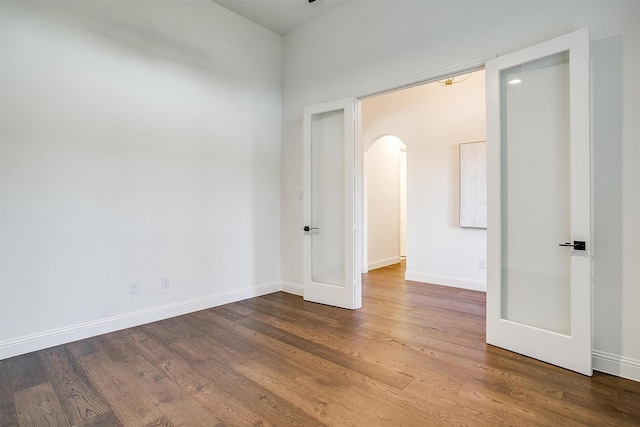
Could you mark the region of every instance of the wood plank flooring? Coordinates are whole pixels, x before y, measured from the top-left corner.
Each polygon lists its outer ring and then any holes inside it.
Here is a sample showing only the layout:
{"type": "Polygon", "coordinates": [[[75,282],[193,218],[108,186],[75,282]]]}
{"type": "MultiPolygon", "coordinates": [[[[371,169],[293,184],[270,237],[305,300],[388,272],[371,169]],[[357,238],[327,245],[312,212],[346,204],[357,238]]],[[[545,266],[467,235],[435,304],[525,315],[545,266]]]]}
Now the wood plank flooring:
{"type": "Polygon", "coordinates": [[[640,383],[599,373],[590,378],[484,344],[485,302],[484,293],[403,281],[404,266],[399,264],[370,272],[363,280],[363,309],[351,311],[310,303],[286,293],[277,293],[51,348],[0,361],[0,426],[365,426],[640,426],[640,383]]]}

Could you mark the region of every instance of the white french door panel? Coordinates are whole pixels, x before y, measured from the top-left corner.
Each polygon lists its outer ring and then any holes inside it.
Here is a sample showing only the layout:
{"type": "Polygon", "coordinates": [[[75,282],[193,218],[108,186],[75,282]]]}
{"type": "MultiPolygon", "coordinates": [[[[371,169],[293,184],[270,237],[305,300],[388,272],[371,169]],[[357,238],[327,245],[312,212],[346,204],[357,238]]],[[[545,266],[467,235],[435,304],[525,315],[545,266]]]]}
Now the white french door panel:
{"type": "Polygon", "coordinates": [[[589,82],[589,31],[584,29],[486,62],[487,95],[488,219],[487,343],[588,375],[592,374],[591,242],[589,82]]]}
{"type": "Polygon", "coordinates": [[[304,240],[304,300],[350,309],[359,308],[361,304],[359,288],[361,281],[359,260],[356,256],[355,232],[356,196],[354,117],[354,99],[345,99],[305,108],[303,121],[304,143],[304,205],[303,214],[305,229],[301,230],[304,240]]]}

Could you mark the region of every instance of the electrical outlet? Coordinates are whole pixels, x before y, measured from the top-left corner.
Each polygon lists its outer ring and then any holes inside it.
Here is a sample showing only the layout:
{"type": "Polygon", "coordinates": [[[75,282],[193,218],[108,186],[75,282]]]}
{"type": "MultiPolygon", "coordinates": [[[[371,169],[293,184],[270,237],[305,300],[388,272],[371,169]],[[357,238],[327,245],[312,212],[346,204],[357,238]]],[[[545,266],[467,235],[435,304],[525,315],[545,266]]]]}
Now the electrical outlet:
{"type": "Polygon", "coordinates": [[[163,276],[161,279],[161,287],[162,289],[166,289],[170,287],[169,284],[169,276],[163,276]]]}
{"type": "Polygon", "coordinates": [[[138,293],[139,288],[138,287],[138,282],[134,281],[132,282],[130,282],[130,292],[131,294],[138,293]]]}
{"type": "Polygon", "coordinates": [[[486,269],[486,260],[482,259],[481,258],[478,262],[478,267],[481,269],[486,269]]]}

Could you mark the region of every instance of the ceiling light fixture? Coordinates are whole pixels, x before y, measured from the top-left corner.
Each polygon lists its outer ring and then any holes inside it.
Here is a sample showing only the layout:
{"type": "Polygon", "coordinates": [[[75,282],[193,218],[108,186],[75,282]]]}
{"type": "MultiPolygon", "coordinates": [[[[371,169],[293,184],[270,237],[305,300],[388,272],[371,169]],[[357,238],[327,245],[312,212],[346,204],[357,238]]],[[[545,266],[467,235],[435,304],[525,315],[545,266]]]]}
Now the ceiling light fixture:
{"type": "Polygon", "coordinates": [[[455,80],[458,76],[451,77],[445,80],[438,80],[438,83],[442,86],[449,86],[455,84],[460,83],[468,79],[473,73],[469,73],[469,74],[458,80],[455,80]]]}
{"type": "Polygon", "coordinates": [[[518,78],[515,78],[510,80],[507,82],[511,85],[515,85],[518,84],[522,82],[522,80],[518,78]]]}

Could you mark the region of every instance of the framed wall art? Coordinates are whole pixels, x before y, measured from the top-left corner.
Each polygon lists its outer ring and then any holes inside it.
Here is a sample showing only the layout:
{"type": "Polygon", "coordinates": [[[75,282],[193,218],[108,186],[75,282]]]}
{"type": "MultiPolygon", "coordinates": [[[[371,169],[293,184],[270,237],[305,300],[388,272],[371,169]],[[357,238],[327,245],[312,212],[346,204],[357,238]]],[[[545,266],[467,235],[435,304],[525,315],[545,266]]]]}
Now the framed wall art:
{"type": "Polygon", "coordinates": [[[459,226],[463,228],[487,228],[487,184],[486,151],[486,142],[483,141],[479,142],[459,143],[459,171],[460,199],[459,226]]]}

